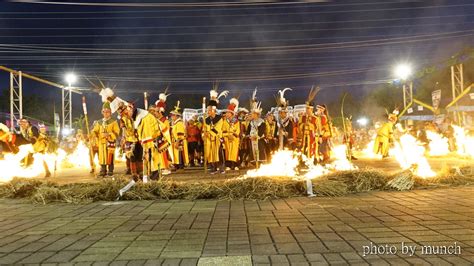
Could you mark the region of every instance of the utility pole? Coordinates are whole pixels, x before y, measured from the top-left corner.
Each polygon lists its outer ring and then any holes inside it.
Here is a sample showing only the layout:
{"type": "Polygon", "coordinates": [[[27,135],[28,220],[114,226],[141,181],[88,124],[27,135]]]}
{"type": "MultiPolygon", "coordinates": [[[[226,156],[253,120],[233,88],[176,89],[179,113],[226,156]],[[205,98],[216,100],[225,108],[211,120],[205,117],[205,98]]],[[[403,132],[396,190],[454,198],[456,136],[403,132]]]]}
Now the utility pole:
{"type": "Polygon", "coordinates": [[[408,85],[406,82],[403,85],[403,94],[404,108],[408,107],[407,106],[413,102],[413,81],[410,81],[408,85]]]}
{"type": "Polygon", "coordinates": [[[16,73],[10,72],[10,127],[11,131],[15,131],[15,127],[18,123],[18,120],[22,119],[23,115],[22,94],[22,76],[23,76],[21,71],[16,73]]]}
{"type": "MultiPolygon", "coordinates": [[[[458,65],[451,66],[451,71],[452,91],[453,101],[461,94],[464,92],[463,68],[463,64],[456,64],[458,65]]],[[[454,120],[458,125],[462,125],[464,113],[459,111],[457,102],[454,104],[456,105],[454,113],[454,120]]]]}

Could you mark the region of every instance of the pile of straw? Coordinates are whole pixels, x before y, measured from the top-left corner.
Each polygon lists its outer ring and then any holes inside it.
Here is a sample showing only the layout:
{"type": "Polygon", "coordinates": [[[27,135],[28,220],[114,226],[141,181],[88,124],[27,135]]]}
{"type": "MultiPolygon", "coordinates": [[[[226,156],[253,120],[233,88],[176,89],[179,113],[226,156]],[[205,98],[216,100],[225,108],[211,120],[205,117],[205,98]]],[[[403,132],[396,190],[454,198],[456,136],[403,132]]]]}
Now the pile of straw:
{"type": "MultiPolygon", "coordinates": [[[[153,181],[145,184],[138,183],[121,197],[122,200],[163,200],[184,199],[188,200],[205,199],[233,200],[238,199],[260,200],[306,196],[306,181],[283,177],[279,178],[259,177],[257,178],[238,178],[208,182],[182,182],[170,180],[153,181]]],[[[474,166],[467,166],[456,169],[450,169],[434,178],[424,179],[415,176],[409,171],[402,171],[393,175],[387,174],[381,171],[367,169],[335,172],[312,180],[313,192],[319,196],[340,196],[355,193],[382,190],[406,190],[423,187],[435,187],[451,185],[469,185],[474,184],[474,166]]],[[[62,185],[52,182],[35,179],[23,179],[17,178],[7,183],[0,185],[0,198],[25,198],[37,203],[45,204],[51,202],[83,203],[97,201],[112,201],[118,199],[118,190],[127,184],[128,179],[123,178],[102,180],[96,183],[81,183],[62,185]]]]}

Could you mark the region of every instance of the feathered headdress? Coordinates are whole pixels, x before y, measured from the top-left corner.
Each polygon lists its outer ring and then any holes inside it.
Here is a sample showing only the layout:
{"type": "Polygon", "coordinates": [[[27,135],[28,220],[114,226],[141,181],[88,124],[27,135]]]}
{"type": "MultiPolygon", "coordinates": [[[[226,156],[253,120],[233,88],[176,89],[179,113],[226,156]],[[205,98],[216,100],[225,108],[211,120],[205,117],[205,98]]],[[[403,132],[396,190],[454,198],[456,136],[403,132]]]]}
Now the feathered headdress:
{"type": "Polygon", "coordinates": [[[252,94],[251,101],[251,111],[257,113],[261,114],[262,110],[261,106],[261,102],[257,102],[257,96],[256,98],[257,88],[255,88],[252,94]]]}
{"type": "Polygon", "coordinates": [[[218,104],[219,103],[219,99],[223,97],[226,98],[229,93],[229,91],[227,90],[225,90],[220,93],[217,92],[217,90],[213,89],[210,92],[210,96],[211,100],[215,100],[218,104]]]}
{"type": "Polygon", "coordinates": [[[177,101],[176,107],[175,105],[173,112],[172,110],[170,113],[170,114],[174,115],[181,116],[180,110],[181,110],[180,106],[178,105],[180,105],[180,101],[177,101]]]}
{"type": "Polygon", "coordinates": [[[292,90],[291,88],[286,88],[282,90],[280,90],[278,91],[279,99],[279,105],[282,107],[286,107],[288,103],[284,96],[285,91],[292,90]]]}
{"type": "Polygon", "coordinates": [[[262,113],[261,102],[254,102],[252,109],[252,113],[253,112],[260,114],[262,113]]]}
{"type": "Polygon", "coordinates": [[[227,111],[230,112],[234,113],[238,110],[239,102],[237,98],[231,98],[229,104],[227,108],[227,111]]]}
{"type": "Polygon", "coordinates": [[[164,92],[159,94],[159,101],[161,101],[166,102],[168,96],[172,94],[167,93],[169,89],[169,84],[165,89],[165,91],[164,92]]]}
{"type": "Polygon", "coordinates": [[[395,108],[392,113],[388,114],[388,120],[391,121],[395,122],[398,118],[399,112],[398,108],[395,108]]]}
{"type": "Polygon", "coordinates": [[[314,107],[313,105],[313,101],[317,94],[320,90],[320,88],[318,87],[314,88],[314,86],[312,86],[307,99],[306,104],[307,107],[312,107],[310,108],[314,107]]]}

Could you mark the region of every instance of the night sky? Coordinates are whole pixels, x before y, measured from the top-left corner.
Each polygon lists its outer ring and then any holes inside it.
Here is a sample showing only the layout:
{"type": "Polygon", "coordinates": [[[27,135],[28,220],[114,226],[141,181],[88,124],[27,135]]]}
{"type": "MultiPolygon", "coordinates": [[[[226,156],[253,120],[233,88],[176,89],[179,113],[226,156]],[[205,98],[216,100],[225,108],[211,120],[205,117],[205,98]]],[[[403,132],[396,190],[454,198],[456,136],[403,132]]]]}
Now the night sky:
{"type": "MultiPolygon", "coordinates": [[[[159,92],[169,84],[171,88],[170,106],[180,97],[186,107],[193,107],[202,96],[207,96],[213,82],[219,82],[220,89],[230,89],[232,97],[240,94],[245,104],[255,86],[259,88],[261,99],[267,99],[266,106],[274,104],[273,95],[279,89],[290,87],[295,90],[287,95],[291,104],[302,104],[312,84],[322,87],[317,102],[328,102],[337,99],[342,91],[348,91],[355,97],[362,97],[370,90],[393,79],[393,66],[400,62],[411,62],[417,70],[447,59],[461,49],[472,44],[474,32],[474,0],[418,1],[351,1],[283,2],[253,5],[250,0],[234,5],[215,2],[207,6],[199,6],[188,1],[169,6],[154,2],[134,1],[135,5],[126,7],[116,5],[120,1],[101,1],[105,6],[91,6],[84,3],[100,1],[81,1],[76,5],[6,2],[0,3],[0,64],[64,84],[63,75],[71,71],[84,76],[99,77],[110,86],[116,85],[117,93],[127,99],[141,102],[142,92],[147,91],[152,94],[152,101],[156,100],[159,92]]],[[[38,93],[59,104],[60,90],[27,81],[24,86],[25,93],[38,93]]],[[[3,73],[0,76],[0,90],[9,88],[9,76],[3,73]]],[[[92,106],[100,106],[97,95],[87,94],[92,106]]],[[[81,87],[90,86],[84,78],[75,85],[81,87]]],[[[75,97],[76,107],[81,98],[75,97]]],[[[79,115],[79,109],[75,109],[74,116],[79,115]]]]}

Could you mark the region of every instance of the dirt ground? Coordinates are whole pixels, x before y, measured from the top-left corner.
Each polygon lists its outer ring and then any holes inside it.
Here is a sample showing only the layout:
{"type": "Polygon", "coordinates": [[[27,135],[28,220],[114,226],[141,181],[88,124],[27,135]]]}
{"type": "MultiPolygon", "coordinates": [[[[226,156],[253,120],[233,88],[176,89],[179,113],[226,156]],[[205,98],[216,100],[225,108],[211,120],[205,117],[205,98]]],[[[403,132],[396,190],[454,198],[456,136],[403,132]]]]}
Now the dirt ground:
{"type": "MultiPolygon", "coordinates": [[[[246,173],[248,169],[244,169],[237,171],[228,171],[224,174],[219,174],[213,175],[209,174],[205,174],[202,167],[197,167],[193,168],[189,168],[175,172],[163,178],[167,180],[186,181],[205,181],[220,180],[232,178],[236,178],[246,173]]],[[[50,178],[47,179],[61,184],[74,183],[97,182],[99,180],[94,174],[90,174],[88,169],[85,168],[81,169],[74,168],[76,169],[65,169],[58,172],[50,178]]],[[[390,173],[400,171],[400,166],[394,158],[381,159],[365,158],[361,156],[358,160],[353,161],[354,164],[361,169],[367,168],[378,169],[390,173]]],[[[431,166],[434,171],[438,172],[444,168],[449,167],[464,166],[462,165],[472,164],[474,160],[457,156],[445,156],[443,157],[437,157],[428,159],[431,166]]],[[[115,177],[123,176],[125,172],[125,162],[116,162],[115,177]]]]}

